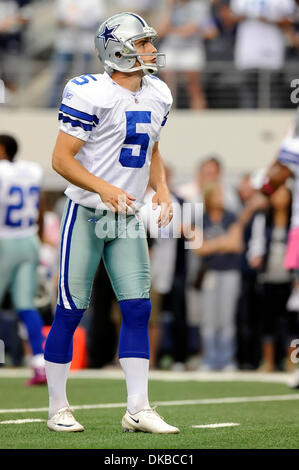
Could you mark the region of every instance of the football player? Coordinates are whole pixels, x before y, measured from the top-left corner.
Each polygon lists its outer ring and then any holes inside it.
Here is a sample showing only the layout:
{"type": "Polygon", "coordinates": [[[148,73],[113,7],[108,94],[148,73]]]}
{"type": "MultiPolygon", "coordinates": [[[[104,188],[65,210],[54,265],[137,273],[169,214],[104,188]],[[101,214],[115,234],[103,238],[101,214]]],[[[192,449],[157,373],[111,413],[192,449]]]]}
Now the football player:
{"type": "Polygon", "coordinates": [[[84,430],[71,413],[66,395],[66,380],[72,357],[72,340],[74,332],[88,306],[93,280],[99,261],[103,259],[122,312],[122,323],[119,341],[119,360],[125,374],[127,390],[127,410],[122,420],[123,431],[139,431],[157,433],[179,433],[178,428],[168,425],[149,404],[148,397],[149,342],[148,335],[148,323],[151,309],[149,257],[145,231],[138,210],[142,205],[148,181],[156,192],[152,200],[154,209],[161,205],[158,226],[166,226],[172,218],[172,206],[158,144],[161,129],[165,124],[173,101],[168,86],[154,75],[165,62],[164,54],[158,54],[153,42],[157,34],[141,17],[133,13],[126,12],[115,15],[104,22],[97,31],[95,41],[97,51],[105,70],[103,74],[87,74],[70,80],[65,88],[59,112],[60,130],[53,154],[53,168],[70,182],[66,190],[67,201],[62,221],[59,293],[54,321],[46,342],[45,351],[45,361],[49,392],[49,412],[48,429],[68,432],[84,430]]]}
{"type": "Polygon", "coordinates": [[[6,292],[10,288],[13,306],[27,329],[33,356],[32,363],[34,373],[33,377],[29,380],[28,385],[46,384],[46,378],[44,364],[43,349],[42,320],[34,304],[34,299],[37,283],[37,268],[39,260],[39,247],[38,228],[39,208],[42,178],[42,168],[34,162],[22,161],[13,162],[19,145],[11,135],[0,135],[0,306],[6,292]]]}

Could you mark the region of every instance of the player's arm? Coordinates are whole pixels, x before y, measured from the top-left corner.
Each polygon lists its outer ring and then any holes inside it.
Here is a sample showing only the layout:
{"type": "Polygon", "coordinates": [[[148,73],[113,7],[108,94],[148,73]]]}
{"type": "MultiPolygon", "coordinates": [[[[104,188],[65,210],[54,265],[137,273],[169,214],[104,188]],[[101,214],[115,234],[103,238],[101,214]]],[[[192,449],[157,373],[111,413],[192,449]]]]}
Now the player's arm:
{"type": "Polygon", "coordinates": [[[286,182],[287,179],[293,176],[292,171],[286,166],[276,160],[272,165],[268,171],[267,175],[266,180],[262,189],[263,194],[268,194],[268,192],[273,192],[286,182]]]}
{"type": "Polygon", "coordinates": [[[132,202],[136,199],[124,191],[112,185],[90,173],[75,157],[76,155],[84,144],[84,141],[68,134],[62,131],[60,131],[58,135],[52,158],[52,165],[53,169],[71,183],[85,190],[99,194],[103,202],[113,211],[126,212],[129,205],[132,206],[132,202]]]}
{"type": "Polygon", "coordinates": [[[46,209],[46,199],[45,194],[46,193],[42,192],[40,198],[39,209],[39,213],[37,222],[38,228],[38,235],[41,241],[43,242],[44,240],[44,220],[46,209]]]}
{"type": "Polygon", "coordinates": [[[156,209],[159,204],[161,207],[161,212],[157,222],[159,227],[164,227],[169,224],[173,217],[173,211],[172,204],[168,187],[166,181],[166,177],[163,163],[161,155],[158,146],[158,142],[156,142],[153,149],[151,162],[150,169],[150,185],[156,192],[152,200],[153,206],[153,210],[157,210],[156,209]]]}

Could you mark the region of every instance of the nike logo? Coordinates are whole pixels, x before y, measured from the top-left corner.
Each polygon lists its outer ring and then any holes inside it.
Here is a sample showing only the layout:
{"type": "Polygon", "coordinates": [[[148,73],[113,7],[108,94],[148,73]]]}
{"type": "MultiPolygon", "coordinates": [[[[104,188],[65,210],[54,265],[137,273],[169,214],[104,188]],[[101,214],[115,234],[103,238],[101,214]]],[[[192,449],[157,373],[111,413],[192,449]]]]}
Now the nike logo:
{"type": "Polygon", "coordinates": [[[130,417],[134,422],[138,424],[139,423],[139,419],[137,420],[136,420],[132,417],[130,415],[130,417]]]}
{"type": "Polygon", "coordinates": [[[71,427],[75,425],[72,424],[70,425],[58,423],[55,423],[55,425],[65,427],[71,427]]]}

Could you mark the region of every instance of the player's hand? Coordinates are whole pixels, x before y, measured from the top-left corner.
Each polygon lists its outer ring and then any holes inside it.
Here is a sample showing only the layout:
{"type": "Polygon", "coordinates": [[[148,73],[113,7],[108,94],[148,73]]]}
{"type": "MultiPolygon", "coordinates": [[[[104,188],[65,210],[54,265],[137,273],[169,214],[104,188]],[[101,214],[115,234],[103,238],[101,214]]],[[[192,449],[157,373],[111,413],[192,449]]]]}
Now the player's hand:
{"type": "Polygon", "coordinates": [[[137,199],[128,193],[117,187],[105,182],[99,191],[100,196],[102,201],[111,211],[125,214],[126,213],[132,213],[137,210],[133,203],[137,199]]]}
{"type": "Polygon", "coordinates": [[[167,226],[171,221],[173,217],[173,208],[172,203],[169,192],[167,186],[162,188],[158,189],[156,193],[152,199],[152,209],[155,210],[157,209],[158,205],[161,206],[161,210],[160,215],[157,221],[157,224],[159,228],[167,226]]]}

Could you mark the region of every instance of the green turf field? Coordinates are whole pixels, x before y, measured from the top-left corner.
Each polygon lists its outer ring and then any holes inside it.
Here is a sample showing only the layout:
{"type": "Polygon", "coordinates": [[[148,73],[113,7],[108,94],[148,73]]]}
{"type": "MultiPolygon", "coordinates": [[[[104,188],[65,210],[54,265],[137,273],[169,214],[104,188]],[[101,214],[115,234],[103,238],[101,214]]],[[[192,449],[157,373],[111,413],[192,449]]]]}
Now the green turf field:
{"type": "Polygon", "coordinates": [[[158,401],[210,400],[212,402],[200,402],[196,404],[170,403],[158,406],[158,411],[169,423],[179,427],[182,433],[176,435],[155,435],[140,433],[123,433],[120,422],[125,409],[121,404],[125,401],[126,396],[124,380],[116,379],[72,379],[68,381],[68,395],[71,405],[93,405],[114,404],[114,407],[75,410],[75,415],[79,422],[85,426],[85,433],[56,433],[48,431],[45,421],[20,424],[4,424],[5,421],[24,419],[36,419],[47,420],[47,411],[20,411],[16,413],[10,410],[47,407],[47,387],[28,388],[24,384],[25,378],[0,378],[0,449],[130,449],[299,449],[299,393],[289,390],[286,385],[274,383],[240,382],[170,382],[150,380],[150,395],[151,403],[158,401]],[[238,423],[238,426],[209,429],[192,428],[193,425],[204,425],[218,423],[238,423]],[[268,397],[269,401],[248,401],[247,397],[260,397],[255,400],[266,400],[262,397],[268,397]],[[225,402],[213,403],[213,399],[231,398],[225,402]],[[289,396],[279,401],[274,397],[282,395],[289,396]],[[243,397],[242,402],[234,402],[236,397],[243,397]]]}

